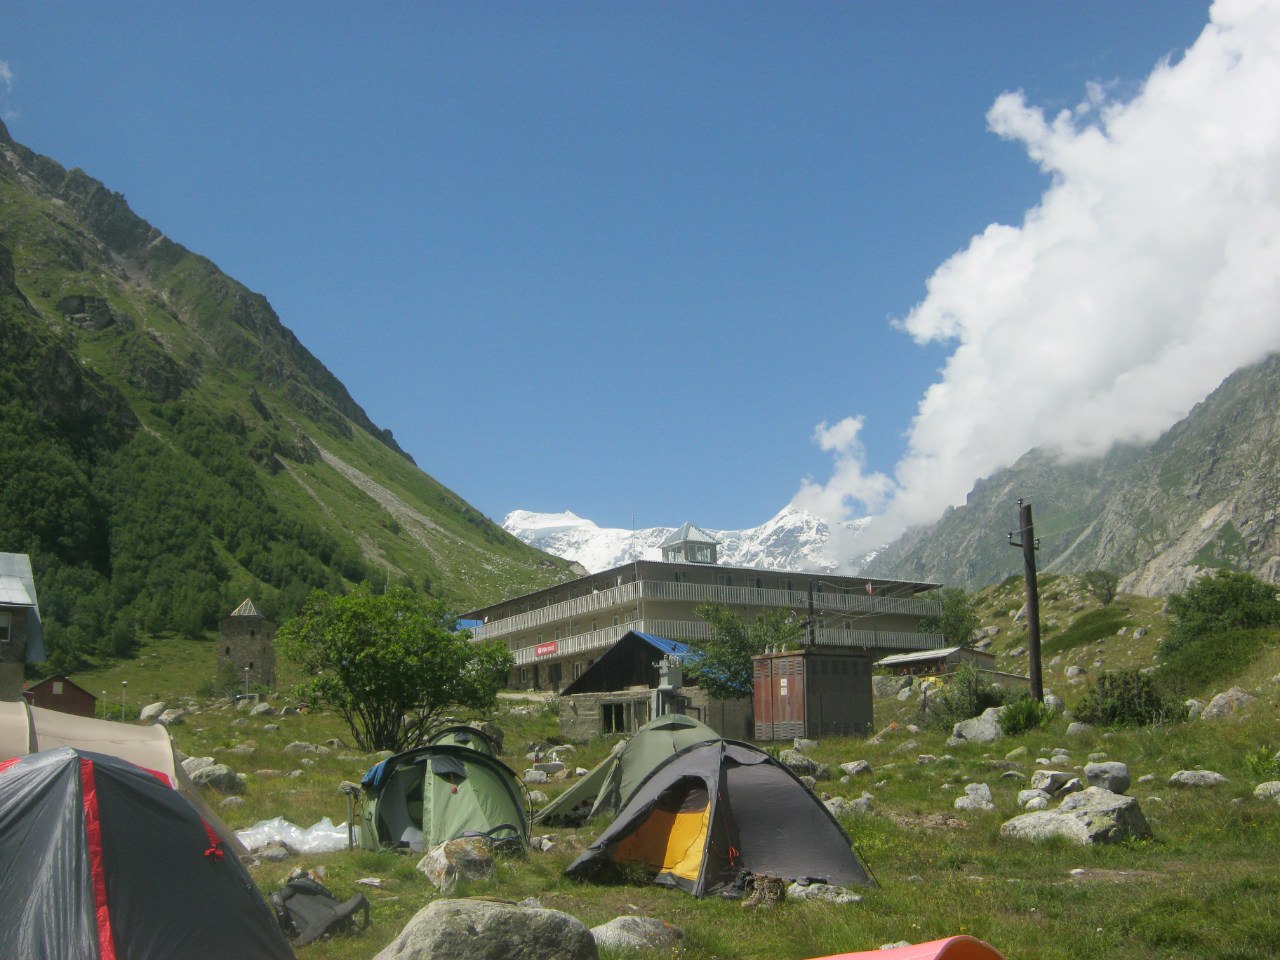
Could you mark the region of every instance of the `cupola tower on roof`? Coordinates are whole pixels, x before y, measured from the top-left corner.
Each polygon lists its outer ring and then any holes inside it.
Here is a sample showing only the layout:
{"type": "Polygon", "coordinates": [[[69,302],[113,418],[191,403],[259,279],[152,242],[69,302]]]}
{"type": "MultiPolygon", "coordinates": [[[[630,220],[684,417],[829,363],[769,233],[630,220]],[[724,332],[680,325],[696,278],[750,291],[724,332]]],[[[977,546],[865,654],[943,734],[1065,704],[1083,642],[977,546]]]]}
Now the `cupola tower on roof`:
{"type": "Polygon", "coordinates": [[[717,548],[720,543],[704,530],[686,522],[660,545],[663,562],[694,563],[713,565],[718,563],[717,548]]]}

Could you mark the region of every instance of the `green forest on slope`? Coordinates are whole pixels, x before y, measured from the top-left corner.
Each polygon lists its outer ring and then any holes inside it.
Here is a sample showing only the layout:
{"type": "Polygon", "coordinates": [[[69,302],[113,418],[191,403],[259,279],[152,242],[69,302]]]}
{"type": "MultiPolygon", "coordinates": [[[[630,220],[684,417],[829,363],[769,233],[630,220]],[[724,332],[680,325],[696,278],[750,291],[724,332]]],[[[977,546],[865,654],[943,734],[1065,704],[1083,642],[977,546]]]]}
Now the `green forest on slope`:
{"type": "Polygon", "coordinates": [[[568,566],[520,543],[422,471],[368,418],[343,387],[280,322],[268,303],[138,218],[121,197],[78,170],[69,171],[13,142],[0,124],[0,436],[0,550],[31,555],[52,669],[65,672],[93,657],[128,655],[143,634],[202,635],[248,595],[271,618],[289,617],[312,589],[345,590],[356,584],[402,583],[466,608],[563,579],[568,566]]]}

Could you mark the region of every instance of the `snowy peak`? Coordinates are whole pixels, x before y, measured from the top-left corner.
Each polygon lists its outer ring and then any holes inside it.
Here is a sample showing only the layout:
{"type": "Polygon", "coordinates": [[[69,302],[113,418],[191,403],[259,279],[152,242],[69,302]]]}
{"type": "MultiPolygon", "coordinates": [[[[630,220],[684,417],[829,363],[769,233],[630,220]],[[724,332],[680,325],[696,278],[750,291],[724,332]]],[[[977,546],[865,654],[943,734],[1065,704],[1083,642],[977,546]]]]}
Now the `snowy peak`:
{"type": "MultiPolygon", "coordinates": [[[[524,542],[553,555],[577,562],[593,573],[636,560],[661,560],[660,545],[677,527],[659,527],[634,530],[603,528],[571,512],[545,513],[517,510],[505,517],[503,528],[524,542]]],[[[804,511],[787,507],[764,524],[750,529],[733,531],[708,530],[719,542],[719,561],[722,565],[763,569],[832,572],[848,565],[833,560],[826,554],[830,532],[826,521],[804,511]]],[[[852,532],[860,529],[867,521],[857,520],[842,524],[852,532]]]]}

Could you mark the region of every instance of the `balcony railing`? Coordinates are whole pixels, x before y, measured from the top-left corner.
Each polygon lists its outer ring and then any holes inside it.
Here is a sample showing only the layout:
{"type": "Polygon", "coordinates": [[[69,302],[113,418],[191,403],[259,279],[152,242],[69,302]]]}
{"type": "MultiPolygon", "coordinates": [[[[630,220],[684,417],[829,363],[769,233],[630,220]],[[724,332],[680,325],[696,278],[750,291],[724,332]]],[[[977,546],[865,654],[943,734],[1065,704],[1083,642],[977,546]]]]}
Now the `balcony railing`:
{"type": "MultiPolygon", "coordinates": [[[[628,583],[473,627],[474,639],[491,639],[625,606],[633,606],[643,600],[658,600],[788,609],[806,611],[809,597],[807,591],[685,583],[646,580],[628,583]]],[[[872,616],[882,614],[896,614],[940,617],[941,605],[939,601],[902,597],[871,596],[851,593],[814,592],[814,612],[872,616]]]]}
{"type": "MultiPolygon", "coordinates": [[[[516,667],[528,666],[534,663],[551,663],[570,656],[610,647],[629,631],[634,630],[678,640],[710,639],[711,627],[702,622],[659,620],[644,620],[593,631],[557,641],[556,652],[536,656],[536,646],[528,646],[513,652],[516,667]]],[[[818,628],[814,634],[817,646],[858,647],[869,650],[922,650],[939,649],[946,645],[942,634],[888,631],[834,629],[818,628]]]]}

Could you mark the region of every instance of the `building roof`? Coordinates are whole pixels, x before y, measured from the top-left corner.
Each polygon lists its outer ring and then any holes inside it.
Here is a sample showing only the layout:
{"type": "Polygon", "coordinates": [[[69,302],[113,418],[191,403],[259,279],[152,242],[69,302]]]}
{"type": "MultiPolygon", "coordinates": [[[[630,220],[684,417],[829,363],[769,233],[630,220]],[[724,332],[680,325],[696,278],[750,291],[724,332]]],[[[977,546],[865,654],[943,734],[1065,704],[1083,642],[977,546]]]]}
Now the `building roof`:
{"type": "Polygon", "coordinates": [[[891,666],[917,662],[925,662],[944,658],[964,649],[980,657],[990,657],[994,660],[994,654],[956,646],[887,656],[877,661],[875,666],[891,666]]]}
{"type": "MultiPolygon", "coordinates": [[[[647,646],[665,655],[676,657],[683,662],[691,662],[701,656],[685,643],[638,631],[628,631],[561,691],[561,695],[589,692],[606,692],[631,686],[646,680],[635,671],[641,670],[634,652],[647,646]]],[[[646,654],[643,660],[645,664],[653,663],[646,654]]],[[[648,673],[650,666],[645,666],[641,672],[648,673]]]]}
{"type": "Polygon", "coordinates": [[[64,675],[54,675],[32,684],[24,691],[29,693],[50,685],[56,681],[60,681],[82,692],[96,701],[99,698],[69,678],[64,675]]]}
{"type": "Polygon", "coordinates": [[[672,546],[685,542],[704,543],[718,545],[718,541],[705,531],[688,522],[686,522],[661,543],[660,547],[672,546]]]}
{"type": "Polygon", "coordinates": [[[26,554],[0,553],[0,606],[27,607],[26,660],[33,663],[43,662],[46,658],[36,590],[29,558],[26,554]]]}
{"type": "Polygon", "coordinates": [[[262,616],[257,610],[251,599],[246,598],[230,615],[232,617],[254,617],[261,618],[262,616]]]}

